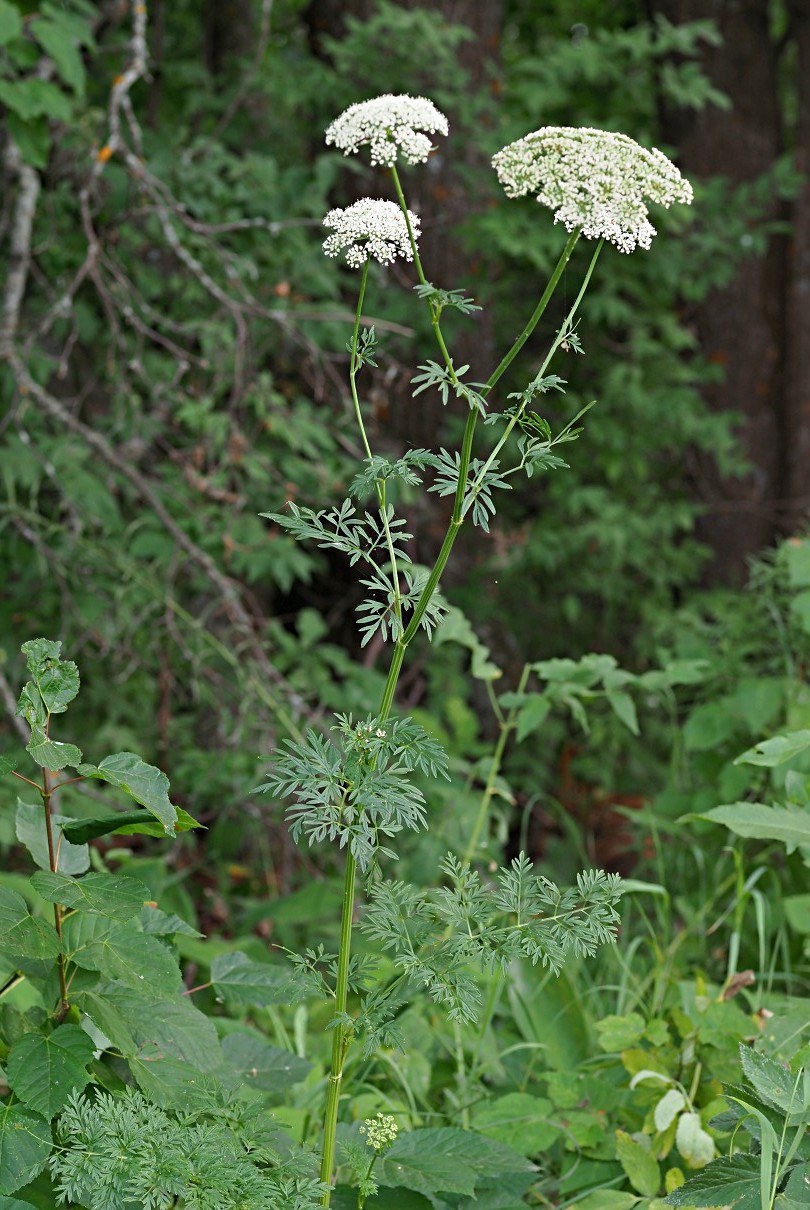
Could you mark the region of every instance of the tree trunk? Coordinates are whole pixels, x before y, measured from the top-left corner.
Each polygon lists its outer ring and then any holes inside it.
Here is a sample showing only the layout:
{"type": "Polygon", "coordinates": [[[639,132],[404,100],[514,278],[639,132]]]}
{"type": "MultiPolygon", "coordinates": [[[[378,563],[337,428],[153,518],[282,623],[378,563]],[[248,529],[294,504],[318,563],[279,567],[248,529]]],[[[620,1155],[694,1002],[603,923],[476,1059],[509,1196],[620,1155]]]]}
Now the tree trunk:
{"type": "MultiPolygon", "coordinates": [[[[780,521],[785,490],[780,407],[783,383],[784,295],[780,241],[773,238],[764,256],[746,256],[729,285],[715,290],[695,309],[694,320],[703,354],[723,371],[723,380],[705,389],[710,408],[741,413],[740,440],[753,469],[743,478],[724,480],[711,460],[700,460],[698,492],[708,508],[697,531],[715,552],[708,579],[738,586],[745,578],[747,556],[772,542],[780,521]]],[[[663,109],[663,136],[678,149],[679,166],[694,180],[722,174],[733,184],[753,181],[770,169],[783,147],[777,88],[778,55],[769,33],[768,0],[654,0],[653,7],[675,24],[711,16],[722,35],[722,45],[705,47],[702,68],[713,84],[730,98],[732,108],[663,109]]],[[[779,202],[775,199],[764,217],[769,221],[780,217],[779,202]]]]}
{"type": "Polygon", "coordinates": [[[791,34],[797,51],[798,105],[795,135],[795,166],[805,175],[801,189],[792,206],[792,227],[788,245],[786,266],[788,283],[785,313],[784,336],[786,352],[784,406],[785,448],[785,505],[783,515],[783,527],[788,531],[807,526],[810,503],[810,3],[806,0],[792,0],[788,7],[791,34]]]}

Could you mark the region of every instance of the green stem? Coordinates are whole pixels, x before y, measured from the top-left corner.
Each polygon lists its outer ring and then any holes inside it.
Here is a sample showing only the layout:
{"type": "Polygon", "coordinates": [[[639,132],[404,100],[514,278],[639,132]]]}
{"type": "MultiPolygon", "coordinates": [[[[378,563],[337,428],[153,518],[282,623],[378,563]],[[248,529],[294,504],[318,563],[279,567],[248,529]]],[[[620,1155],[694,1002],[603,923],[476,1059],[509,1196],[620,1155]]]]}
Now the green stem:
{"type": "Polygon", "coordinates": [[[357,353],[363,305],[370,263],[369,258],[363,264],[351,344],[350,363],[350,385],[356,418],[367,458],[371,460],[372,454],[365,429],[356,386],[356,378],[358,370],[357,361],[357,353]]]}
{"type": "MultiPolygon", "coordinates": [[[[506,717],[500,724],[500,731],[497,743],[491,760],[487,779],[474,825],[470,835],[462,861],[467,864],[472,861],[488,816],[489,808],[494,792],[506,747],[511,731],[515,728],[519,706],[515,705],[509,711],[506,717]]],[[[515,693],[521,695],[525,690],[530,672],[530,665],[525,664],[515,693]]]]}
{"type": "MultiPolygon", "coordinates": [[[[41,792],[43,803],[48,853],[50,869],[53,873],[57,872],[58,860],[54,842],[51,812],[51,801],[53,790],[50,786],[47,769],[42,768],[43,782],[41,792]]],[[[64,953],[60,953],[57,958],[57,965],[60,994],[59,1019],[63,1021],[70,1008],[67,985],[64,953]]],[[[61,944],[62,934],[63,907],[56,902],[53,906],[55,929],[61,944]]],[[[48,733],[49,717],[46,726],[46,734],[48,733]]]]}
{"type": "MultiPolygon", "coordinates": [[[[588,286],[604,241],[600,240],[597,244],[578,294],[559,330],[536,376],[535,381],[542,379],[560,345],[571,334],[573,320],[588,286]]],[[[484,481],[486,476],[525,410],[526,404],[525,399],[510,419],[501,437],[487,459],[470,488],[469,495],[463,511],[463,516],[469,510],[484,481]]]]}
{"type": "MultiPolygon", "coordinates": [[[[351,946],[351,936],[353,917],[356,861],[350,850],[347,857],[342,907],[340,941],[335,998],[335,1015],[338,1019],[334,1027],[326,1109],[325,1114],[323,1148],[320,1175],[321,1181],[330,1186],[334,1164],[337,1122],[343,1070],[351,1034],[344,1020],[346,1014],[348,994],[348,977],[351,946]]],[[[327,1188],[322,1197],[321,1205],[329,1208],[332,1188],[327,1188]]]]}

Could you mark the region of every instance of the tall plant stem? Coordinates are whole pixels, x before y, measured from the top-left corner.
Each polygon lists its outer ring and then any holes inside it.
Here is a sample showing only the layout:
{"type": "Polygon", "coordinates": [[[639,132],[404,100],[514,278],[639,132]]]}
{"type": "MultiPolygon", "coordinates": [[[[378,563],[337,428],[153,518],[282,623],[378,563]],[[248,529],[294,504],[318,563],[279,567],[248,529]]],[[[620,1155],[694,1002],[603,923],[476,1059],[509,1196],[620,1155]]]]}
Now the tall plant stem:
{"type": "MultiPolygon", "coordinates": [[[[50,785],[47,769],[43,769],[43,782],[41,792],[43,804],[49,863],[50,868],[53,873],[57,872],[57,855],[54,842],[51,812],[51,802],[53,791],[50,785]]],[[[63,1020],[70,1008],[67,986],[64,954],[60,952],[57,959],[57,966],[60,994],[59,1018],[63,1020]]],[[[62,936],[62,906],[54,903],[54,924],[61,944],[62,936]]]]}
{"type": "MultiPolygon", "coordinates": [[[[334,1164],[337,1122],[343,1071],[353,1029],[346,1021],[346,1013],[356,871],[356,859],[348,851],[344,881],[335,1001],[335,1020],[325,1116],[321,1170],[321,1180],[330,1187],[334,1164]]],[[[408,625],[396,642],[383,693],[378,718],[385,720],[392,706],[407,647],[417,632],[423,616],[437,587],[464,517],[463,506],[478,411],[470,409],[462,441],[460,473],[451,519],[441,549],[408,625]]],[[[578,230],[570,235],[550,280],[529,321],[487,381],[487,389],[491,389],[504,373],[533,331],[545,310],[561,277],[580,234],[578,230]]],[[[364,428],[354,381],[362,301],[366,279],[364,271],[353,333],[351,370],[352,394],[367,454],[371,455],[364,428]]],[[[420,283],[427,285],[396,169],[391,170],[399,200],[405,217],[420,283]]],[[[430,310],[434,333],[451,376],[455,382],[455,371],[440,328],[440,311],[431,303],[430,310]]],[[[321,1206],[330,1207],[331,1187],[322,1194],[321,1206]]]]}
{"type": "MultiPolygon", "coordinates": [[[[327,1186],[331,1185],[334,1162],[337,1120],[344,1064],[351,1035],[345,1021],[348,995],[348,977],[354,904],[356,861],[350,850],[347,857],[342,907],[340,941],[335,999],[335,1023],[333,1031],[331,1060],[324,1125],[324,1136],[320,1178],[327,1186]]],[[[331,1189],[327,1188],[322,1197],[321,1206],[330,1206],[331,1189]]]]}

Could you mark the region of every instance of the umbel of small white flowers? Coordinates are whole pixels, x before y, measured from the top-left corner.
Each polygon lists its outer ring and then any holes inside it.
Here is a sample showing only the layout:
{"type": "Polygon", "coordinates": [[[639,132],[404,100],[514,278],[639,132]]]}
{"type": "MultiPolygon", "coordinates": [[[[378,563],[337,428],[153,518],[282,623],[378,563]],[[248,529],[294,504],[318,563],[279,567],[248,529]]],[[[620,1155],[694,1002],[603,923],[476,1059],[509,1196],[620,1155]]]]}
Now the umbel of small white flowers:
{"type": "Polygon", "coordinates": [[[428,98],[386,94],[351,106],[329,125],[326,132],[326,145],[334,145],[346,155],[358,152],[363,145],[368,144],[371,150],[371,163],[389,167],[396,163],[400,155],[406,163],[413,164],[426,161],[432,148],[432,142],[428,135],[438,132],[448,135],[448,120],[428,98]]]}
{"type": "Polygon", "coordinates": [[[562,222],[569,231],[579,226],[587,238],[603,238],[629,254],[637,245],[649,249],[655,230],[648,218],[646,200],[668,207],[674,202],[692,203],[692,188],[672,162],[658,149],[647,150],[626,135],[587,128],[545,127],[505,147],[495,155],[492,162],[502,186],[510,198],[535,193],[539,202],[553,209],[555,221],[562,222]]]}
{"type": "MultiPolygon", "coordinates": [[[[323,243],[323,249],[327,256],[335,257],[345,250],[347,265],[358,269],[371,257],[383,265],[391,264],[399,255],[408,261],[414,258],[404,214],[396,202],[364,197],[346,208],[334,208],[323,218],[324,226],[334,230],[323,243]]],[[[420,233],[419,217],[409,210],[408,217],[415,242],[420,233]]]]}

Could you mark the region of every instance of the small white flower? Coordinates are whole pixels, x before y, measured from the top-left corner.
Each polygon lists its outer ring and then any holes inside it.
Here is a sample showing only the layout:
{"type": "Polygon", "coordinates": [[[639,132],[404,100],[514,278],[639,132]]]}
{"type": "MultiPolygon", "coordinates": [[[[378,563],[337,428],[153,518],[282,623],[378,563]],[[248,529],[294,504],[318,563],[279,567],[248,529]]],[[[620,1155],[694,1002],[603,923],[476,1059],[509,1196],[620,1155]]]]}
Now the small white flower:
{"type": "MultiPolygon", "coordinates": [[[[395,201],[363,198],[344,209],[338,208],[331,210],[323,220],[325,226],[334,230],[322,244],[326,256],[335,257],[345,249],[348,266],[361,267],[371,256],[384,265],[391,263],[399,256],[412,261],[413,255],[404,214],[395,201]]],[[[420,233],[418,217],[409,210],[407,214],[415,241],[420,233]]]]}
{"type": "Polygon", "coordinates": [[[367,143],[371,149],[371,164],[393,165],[401,154],[406,163],[413,164],[426,161],[432,148],[431,140],[426,135],[438,132],[448,134],[448,123],[446,118],[428,98],[386,94],[379,97],[352,105],[330,124],[326,132],[326,145],[333,144],[347,155],[356,152],[367,143]]]}
{"type": "Polygon", "coordinates": [[[391,1147],[398,1135],[398,1124],[393,1116],[378,1112],[375,1118],[366,1119],[359,1128],[360,1133],[366,1136],[366,1140],[369,1146],[379,1154],[391,1147]]]}
{"type": "Polygon", "coordinates": [[[587,128],[547,127],[530,134],[500,150],[492,161],[504,190],[511,198],[534,192],[539,202],[553,209],[555,221],[562,222],[569,231],[581,226],[585,237],[607,239],[624,252],[631,252],[638,245],[648,249],[656,230],[649,221],[646,200],[668,207],[674,202],[692,203],[692,188],[672,162],[657,149],[647,150],[626,135],[587,128]]]}

